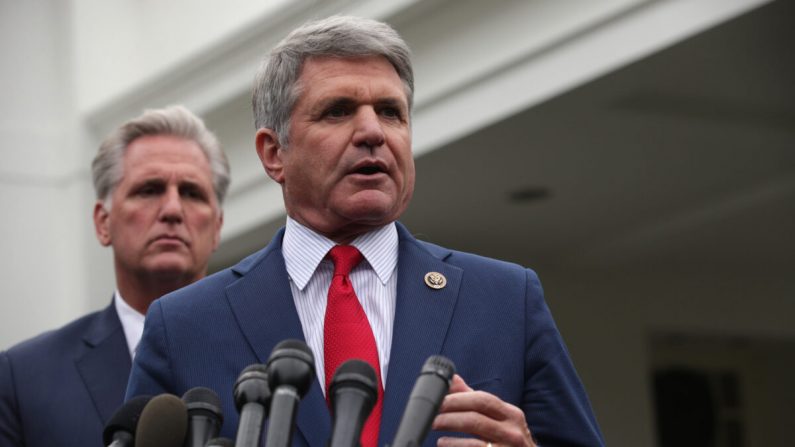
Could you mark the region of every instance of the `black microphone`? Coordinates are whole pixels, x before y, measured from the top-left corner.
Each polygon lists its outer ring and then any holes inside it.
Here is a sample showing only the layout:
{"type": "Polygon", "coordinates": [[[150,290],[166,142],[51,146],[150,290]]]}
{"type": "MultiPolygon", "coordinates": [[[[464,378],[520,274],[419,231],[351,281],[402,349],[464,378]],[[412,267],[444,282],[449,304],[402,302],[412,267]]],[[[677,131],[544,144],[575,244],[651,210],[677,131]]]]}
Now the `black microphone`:
{"type": "Polygon", "coordinates": [[[332,409],[332,430],[328,447],[359,447],[362,429],[378,398],[378,390],[377,377],[374,370],[368,363],[358,359],[352,359],[343,363],[335,372],[329,387],[329,397],[332,409]]]}
{"type": "Polygon", "coordinates": [[[182,399],[170,394],[161,394],[151,399],[142,412],[136,429],[135,440],[135,447],[182,447],[184,441],[188,423],[187,409],[182,399]]]}
{"type": "Polygon", "coordinates": [[[265,364],[253,364],[243,369],[234,386],[233,391],[236,407],[240,415],[236,441],[236,447],[259,447],[262,427],[271,398],[271,392],[268,382],[265,364]]]}
{"type": "Polygon", "coordinates": [[[455,367],[452,361],[442,356],[432,356],[427,359],[415,384],[410,395],[391,447],[416,447],[422,444],[438,411],[444,397],[448,392],[451,380],[455,372],[455,367]]]}
{"type": "Polygon", "coordinates": [[[205,387],[196,387],[189,390],[181,397],[186,406],[188,415],[188,430],[185,447],[205,447],[205,444],[208,440],[217,436],[223,421],[220,397],[212,390],[205,387]]]}
{"type": "Polygon", "coordinates": [[[103,433],[103,445],[110,447],[133,447],[136,427],[142,411],[152,397],[148,395],[140,395],[132,398],[121,406],[113,415],[104,428],[103,433]]]}
{"type": "Polygon", "coordinates": [[[231,440],[227,438],[222,437],[220,438],[215,438],[211,439],[206,443],[204,447],[235,447],[235,443],[231,440]]]}
{"type": "Polygon", "coordinates": [[[267,370],[268,380],[273,394],[270,409],[270,416],[266,439],[266,447],[290,447],[299,400],[305,395],[312,383],[315,376],[313,355],[311,349],[301,340],[285,340],[276,345],[272,352],[267,364],[267,370]]]}

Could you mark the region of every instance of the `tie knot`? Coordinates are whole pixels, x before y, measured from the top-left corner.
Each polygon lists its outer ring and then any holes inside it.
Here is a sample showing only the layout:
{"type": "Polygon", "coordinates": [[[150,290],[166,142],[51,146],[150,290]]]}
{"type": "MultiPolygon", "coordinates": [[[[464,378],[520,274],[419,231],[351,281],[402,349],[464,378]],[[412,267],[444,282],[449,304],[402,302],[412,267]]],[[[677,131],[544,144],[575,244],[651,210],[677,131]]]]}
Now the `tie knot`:
{"type": "Polygon", "coordinates": [[[362,254],[356,247],[349,245],[335,245],[329,252],[329,256],[332,260],[334,264],[334,275],[340,275],[347,276],[353,268],[361,262],[363,258],[362,254]]]}

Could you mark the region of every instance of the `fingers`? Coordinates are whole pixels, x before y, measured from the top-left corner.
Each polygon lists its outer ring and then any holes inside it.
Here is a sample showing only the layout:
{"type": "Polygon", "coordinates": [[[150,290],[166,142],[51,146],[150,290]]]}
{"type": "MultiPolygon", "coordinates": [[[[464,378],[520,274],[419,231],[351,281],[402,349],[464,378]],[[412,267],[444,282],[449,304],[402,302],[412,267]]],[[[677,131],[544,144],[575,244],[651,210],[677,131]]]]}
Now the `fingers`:
{"type": "Polygon", "coordinates": [[[475,438],[466,438],[444,437],[440,437],[437,442],[437,447],[488,447],[488,444],[482,440],[475,438]]]}
{"type": "Polygon", "coordinates": [[[460,375],[456,374],[452,378],[451,384],[449,389],[449,393],[456,393],[461,392],[474,391],[466,383],[460,375]]]}
{"type": "Polygon", "coordinates": [[[464,442],[464,438],[449,441],[450,445],[455,445],[461,447],[468,445],[479,447],[484,447],[484,440],[489,440],[494,444],[514,446],[532,446],[530,434],[523,416],[519,418],[494,419],[483,414],[473,411],[460,411],[440,414],[435,419],[433,425],[434,430],[465,433],[478,437],[473,445],[470,439],[464,442]]]}
{"type": "Polygon", "coordinates": [[[494,395],[483,391],[473,391],[460,376],[455,375],[451,384],[450,392],[445,398],[433,423],[433,430],[460,432],[475,436],[477,438],[458,438],[448,437],[440,438],[438,447],[486,447],[490,441],[495,446],[534,446],[530,432],[527,426],[525,416],[521,409],[503,401],[494,395]]]}
{"type": "Polygon", "coordinates": [[[513,417],[519,416],[524,419],[523,413],[517,408],[504,402],[494,395],[483,391],[475,391],[468,387],[468,391],[461,391],[448,394],[444,399],[440,408],[440,413],[465,412],[475,412],[494,419],[503,420],[513,417]]]}

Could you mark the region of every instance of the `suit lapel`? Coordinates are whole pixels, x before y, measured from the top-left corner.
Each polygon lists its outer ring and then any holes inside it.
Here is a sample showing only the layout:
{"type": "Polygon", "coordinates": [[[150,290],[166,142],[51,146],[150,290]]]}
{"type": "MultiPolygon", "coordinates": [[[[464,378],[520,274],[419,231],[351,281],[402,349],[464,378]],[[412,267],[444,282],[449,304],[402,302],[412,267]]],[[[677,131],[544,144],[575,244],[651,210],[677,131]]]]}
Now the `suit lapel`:
{"type": "Polygon", "coordinates": [[[431,253],[411,236],[403,226],[398,224],[400,239],[398,265],[398,283],[392,345],[390,355],[379,445],[391,443],[412,388],[426,359],[441,352],[457,300],[463,272],[460,268],[448,264],[443,261],[450,251],[431,253]],[[446,287],[437,290],[426,286],[424,278],[428,272],[439,272],[447,279],[446,287]]]}
{"type": "MultiPolygon", "coordinates": [[[[262,252],[262,257],[250,265],[235,269],[244,276],[227,288],[227,298],[244,335],[260,363],[266,363],[274,346],[287,338],[305,340],[292,295],[281,249],[283,229],[262,252]]],[[[316,377],[314,383],[305,397],[301,401],[296,419],[297,431],[311,447],[324,447],[330,434],[331,425],[329,411],[316,377]]]]}
{"type": "MultiPolygon", "coordinates": [[[[426,359],[441,352],[457,298],[463,271],[442,261],[449,251],[433,253],[418,243],[402,225],[398,224],[399,239],[398,280],[395,319],[379,445],[391,442],[413,385],[426,359]],[[427,272],[438,272],[445,276],[448,285],[437,291],[425,285],[424,278],[427,272]]],[[[281,250],[282,229],[256,259],[234,268],[243,277],[227,288],[227,298],[243,333],[259,362],[265,363],[275,345],[287,338],[304,339],[299,318],[296,311],[281,250]]],[[[311,447],[325,447],[330,435],[331,425],[330,414],[319,384],[317,380],[301,403],[296,420],[297,431],[311,447]]]]}
{"type": "Polygon", "coordinates": [[[121,404],[123,400],[131,367],[131,361],[123,330],[113,304],[97,315],[92,324],[83,336],[85,349],[83,353],[75,358],[75,366],[96,408],[103,425],[107,422],[121,404]]]}

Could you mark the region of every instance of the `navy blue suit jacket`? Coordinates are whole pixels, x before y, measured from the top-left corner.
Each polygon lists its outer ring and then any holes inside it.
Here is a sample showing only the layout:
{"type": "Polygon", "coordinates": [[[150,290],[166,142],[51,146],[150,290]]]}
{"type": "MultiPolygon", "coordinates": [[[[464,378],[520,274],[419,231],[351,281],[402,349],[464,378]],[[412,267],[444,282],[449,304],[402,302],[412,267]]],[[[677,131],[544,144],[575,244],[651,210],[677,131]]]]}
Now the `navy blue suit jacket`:
{"type": "MultiPolygon", "coordinates": [[[[442,248],[416,240],[398,223],[399,243],[397,301],[392,345],[386,383],[379,445],[391,442],[415,380],[428,356],[439,354],[454,360],[458,373],[474,388],[488,391],[524,410],[531,431],[543,446],[595,446],[604,444],[587,398],[544,301],[540,284],[534,272],[516,265],[442,248]],[[423,280],[427,272],[439,272],[447,278],[447,286],[439,290],[429,288],[423,280]]],[[[239,418],[233,402],[232,388],[239,374],[247,365],[266,362],[274,345],[287,338],[305,339],[294,303],[281,249],[282,230],[267,247],[230,268],[159,299],[148,310],[143,337],[132,368],[127,397],[166,392],[180,395],[194,386],[207,386],[221,395],[224,417],[222,435],[234,439],[239,418]]],[[[326,447],[332,420],[317,379],[299,406],[294,446],[326,447]]],[[[440,434],[432,432],[424,445],[432,446],[440,434]]]]}
{"type": "Polygon", "coordinates": [[[0,447],[103,446],[102,433],[104,425],[122,403],[131,365],[131,361],[123,330],[114,306],[112,304],[103,310],[87,315],[59,329],[45,333],[19,344],[0,354],[0,447]]]}

